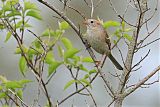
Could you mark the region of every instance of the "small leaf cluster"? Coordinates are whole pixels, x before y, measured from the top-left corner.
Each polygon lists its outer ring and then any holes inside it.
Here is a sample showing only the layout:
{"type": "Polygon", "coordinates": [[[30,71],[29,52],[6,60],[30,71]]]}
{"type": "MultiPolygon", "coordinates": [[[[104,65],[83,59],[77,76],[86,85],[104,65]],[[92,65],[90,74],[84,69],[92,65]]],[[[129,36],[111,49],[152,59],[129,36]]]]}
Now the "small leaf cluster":
{"type": "Polygon", "coordinates": [[[12,100],[16,100],[17,98],[15,97],[19,97],[22,101],[23,99],[23,88],[25,88],[25,87],[28,83],[32,82],[31,80],[23,79],[24,80],[14,81],[16,80],[12,81],[8,80],[7,78],[1,75],[0,76],[0,100],[1,102],[5,101],[4,105],[2,106],[9,107],[10,102],[9,104],[8,101],[9,103],[11,99],[9,98],[13,96],[12,100]]]}
{"type": "Polygon", "coordinates": [[[131,31],[132,31],[132,29],[127,27],[126,29],[126,24],[123,20],[121,23],[116,21],[107,21],[103,23],[104,28],[107,29],[111,27],[114,27],[115,29],[114,33],[113,31],[113,36],[117,37],[116,41],[115,39],[114,42],[115,43],[117,43],[117,40],[118,40],[123,37],[124,38],[129,42],[132,40],[132,36],[128,33],[131,31]]]}
{"type": "MultiPolygon", "coordinates": [[[[33,2],[32,4],[30,0],[26,0],[22,3],[21,4],[19,0],[4,0],[3,2],[2,0],[2,5],[0,11],[0,19],[3,19],[9,22],[12,25],[8,25],[11,27],[15,30],[17,31],[18,29],[20,32],[24,32],[24,29],[27,28],[31,27],[33,25],[29,24],[29,21],[31,17],[37,19],[37,20],[41,20],[42,18],[40,14],[40,12],[37,7],[33,2]]],[[[12,34],[11,30],[10,32],[9,30],[6,36],[5,42],[7,42],[10,38],[12,34]]],[[[6,29],[5,22],[1,21],[0,24],[0,29],[6,29]]]]}

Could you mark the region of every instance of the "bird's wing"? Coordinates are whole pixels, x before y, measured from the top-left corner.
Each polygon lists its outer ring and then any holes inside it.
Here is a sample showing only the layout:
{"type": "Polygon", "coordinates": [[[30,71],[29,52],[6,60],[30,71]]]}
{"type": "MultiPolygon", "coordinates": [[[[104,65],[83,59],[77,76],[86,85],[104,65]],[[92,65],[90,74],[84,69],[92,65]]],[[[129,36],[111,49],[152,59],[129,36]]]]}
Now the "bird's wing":
{"type": "Polygon", "coordinates": [[[111,44],[110,39],[108,34],[104,29],[105,36],[106,34],[105,40],[108,45],[109,49],[111,49],[111,44]]]}

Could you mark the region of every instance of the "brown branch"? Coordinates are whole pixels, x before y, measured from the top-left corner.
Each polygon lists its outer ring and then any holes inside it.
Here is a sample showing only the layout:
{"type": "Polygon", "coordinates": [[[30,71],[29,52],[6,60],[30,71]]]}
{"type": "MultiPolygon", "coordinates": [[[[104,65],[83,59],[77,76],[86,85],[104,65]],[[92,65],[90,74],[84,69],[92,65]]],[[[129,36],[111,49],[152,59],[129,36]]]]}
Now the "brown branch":
{"type": "Polygon", "coordinates": [[[14,102],[15,105],[20,107],[20,106],[16,100],[9,95],[10,94],[5,93],[7,97],[9,97],[10,100],[14,102]]]}
{"type": "Polygon", "coordinates": [[[138,47],[137,49],[143,48],[155,42],[160,40],[160,38],[158,38],[150,42],[145,44],[145,45],[138,47]]]}
{"type": "Polygon", "coordinates": [[[143,39],[138,42],[140,43],[137,43],[137,46],[141,44],[150,36],[151,36],[151,34],[155,32],[160,25],[160,23],[158,23],[154,29],[143,39]]]}
{"type": "Polygon", "coordinates": [[[107,107],[109,107],[114,103],[115,99],[113,99],[109,104],[107,107]]]}
{"type": "Polygon", "coordinates": [[[135,25],[131,24],[127,21],[120,15],[117,16],[123,21],[129,25],[133,27],[137,27],[135,25]]]}
{"type": "Polygon", "coordinates": [[[156,70],[154,70],[149,74],[145,77],[139,82],[135,85],[134,84],[134,88],[133,86],[132,88],[125,91],[124,95],[125,97],[129,95],[142,85],[147,81],[155,74],[159,71],[160,71],[160,64],[159,66],[154,69],[156,70]]]}
{"type": "Polygon", "coordinates": [[[85,15],[78,10],[71,6],[64,3],[66,2],[63,1],[59,1],[61,2],[66,6],[71,9],[78,13],[83,19],[86,19],[85,15]]]}
{"type": "Polygon", "coordinates": [[[18,99],[22,104],[23,105],[26,107],[31,107],[29,106],[18,96],[17,96],[15,92],[14,92],[10,89],[7,90],[12,93],[17,99],[18,97],[18,99]]]}
{"type": "Polygon", "coordinates": [[[114,7],[112,2],[110,1],[112,0],[108,0],[111,8],[115,13],[118,17],[118,13],[115,7],[114,7]]]}
{"type": "Polygon", "coordinates": [[[134,65],[133,66],[131,69],[135,68],[137,66],[149,55],[150,51],[150,48],[146,55],[142,58],[141,58],[139,62],[138,62],[134,65]]]}

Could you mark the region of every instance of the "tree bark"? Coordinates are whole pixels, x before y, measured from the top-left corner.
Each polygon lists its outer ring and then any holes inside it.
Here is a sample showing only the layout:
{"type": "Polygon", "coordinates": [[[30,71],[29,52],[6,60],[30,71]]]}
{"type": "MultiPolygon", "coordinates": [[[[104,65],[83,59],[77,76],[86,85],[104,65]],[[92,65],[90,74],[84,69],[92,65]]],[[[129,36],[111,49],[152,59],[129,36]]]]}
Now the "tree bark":
{"type": "Polygon", "coordinates": [[[122,107],[122,105],[123,99],[116,99],[114,105],[114,107],[122,107]]]}

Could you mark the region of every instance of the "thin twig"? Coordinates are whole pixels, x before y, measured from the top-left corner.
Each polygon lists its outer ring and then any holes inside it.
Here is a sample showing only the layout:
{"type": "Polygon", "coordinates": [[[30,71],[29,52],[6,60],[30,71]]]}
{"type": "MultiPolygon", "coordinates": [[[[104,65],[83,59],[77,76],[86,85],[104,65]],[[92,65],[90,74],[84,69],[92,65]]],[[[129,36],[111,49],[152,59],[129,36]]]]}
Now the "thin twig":
{"type": "Polygon", "coordinates": [[[31,107],[29,106],[18,96],[17,96],[15,92],[14,92],[10,89],[7,90],[12,93],[17,99],[18,97],[18,99],[21,103],[27,107],[31,107]]]}
{"type": "Polygon", "coordinates": [[[115,99],[113,99],[109,104],[107,107],[109,107],[114,103],[115,99]]]}
{"type": "Polygon", "coordinates": [[[145,44],[145,45],[138,47],[137,49],[143,48],[155,42],[160,40],[160,38],[158,38],[150,42],[145,44]]]}
{"type": "Polygon", "coordinates": [[[108,0],[110,5],[110,6],[117,16],[118,16],[118,13],[115,7],[114,7],[112,2],[110,1],[112,0],[108,0]]]}
{"type": "Polygon", "coordinates": [[[91,19],[93,17],[94,7],[94,5],[93,0],[91,0],[91,19]]]}
{"type": "Polygon", "coordinates": [[[160,65],[156,67],[155,70],[154,70],[149,74],[141,80],[141,81],[134,85],[134,87],[132,87],[132,88],[127,90],[126,92],[125,90],[124,96],[128,96],[129,95],[142,85],[147,81],[155,74],[160,71],[160,65]]]}
{"type": "Polygon", "coordinates": [[[160,24],[159,22],[156,26],[146,37],[139,41],[139,43],[137,43],[137,46],[144,42],[150,35],[151,37],[151,34],[155,32],[160,25],[160,24]]]}
{"type": "Polygon", "coordinates": [[[131,24],[127,21],[120,15],[118,15],[119,18],[127,24],[133,27],[136,27],[136,25],[131,24]]]}
{"type": "Polygon", "coordinates": [[[51,75],[45,84],[46,86],[48,84],[56,73],[56,70],[55,72],[51,74],[51,75]]]}
{"type": "Polygon", "coordinates": [[[137,66],[149,55],[150,51],[150,49],[149,49],[146,55],[142,58],[141,58],[139,62],[138,62],[134,65],[133,66],[131,69],[135,68],[137,66]]]}

